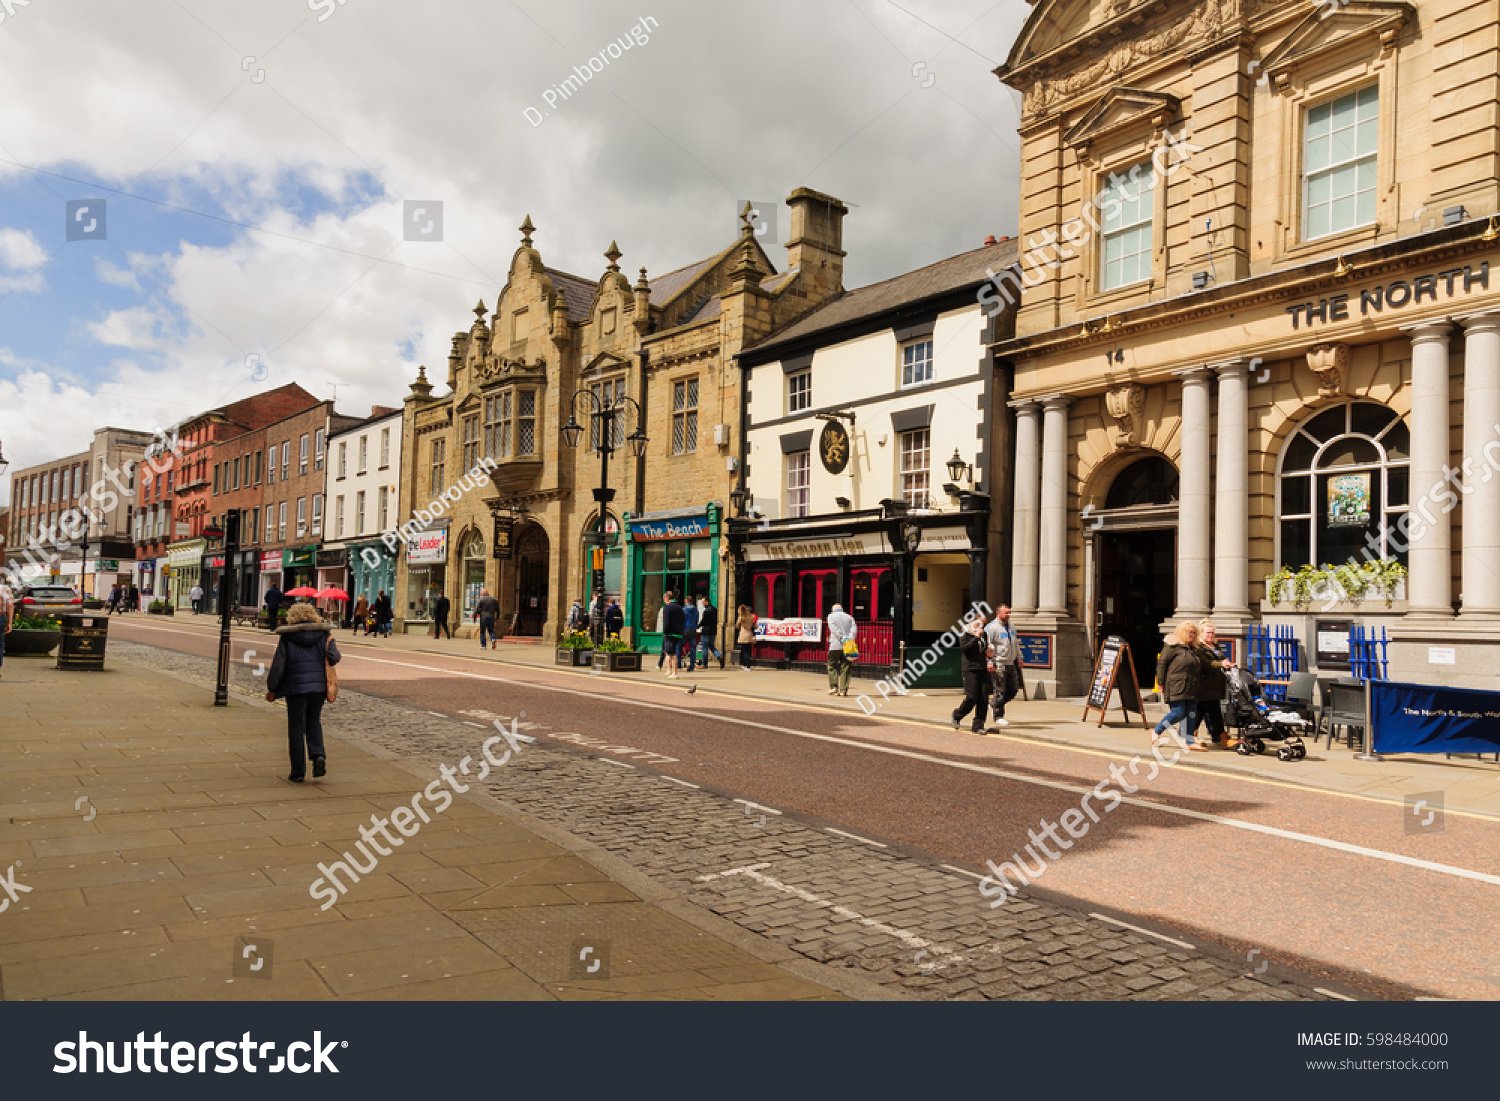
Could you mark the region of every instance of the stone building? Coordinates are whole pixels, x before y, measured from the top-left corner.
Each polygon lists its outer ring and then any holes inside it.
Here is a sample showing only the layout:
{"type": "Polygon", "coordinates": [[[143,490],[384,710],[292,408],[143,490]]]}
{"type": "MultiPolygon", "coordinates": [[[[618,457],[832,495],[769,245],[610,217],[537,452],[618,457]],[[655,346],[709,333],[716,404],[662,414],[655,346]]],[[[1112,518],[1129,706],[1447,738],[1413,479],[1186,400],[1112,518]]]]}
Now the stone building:
{"type": "MultiPolygon", "coordinates": [[[[96,430],[88,450],[12,472],[6,562],[14,582],[51,580],[79,587],[85,597],[105,596],[116,581],[128,584],[133,580],[134,552],[131,541],[136,515],[137,467],[161,438],[149,432],[109,427],[96,430]]],[[[153,476],[169,468],[170,454],[159,454],[159,446],[145,475],[153,476]]]]}
{"type": "Polygon", "coordinates": [[[1162,629],[1210,614],[1233,638],[1258,619],[1292,624],[1317,669],[1341,668],[1340,638],[1350,622],[1390,630],[1391,677],[1493,687],[1500,644],[1500,350],[1499,6],[1494,0],[1460,5],[1433,0],[1306,3],[1271,0],[1041,0],[996,75],[1023,94],[1020,305],[1015,336],[993,350],[1014,366],[1016,516],[1011,594],[1021,628],[1054,635],[1060,662],[1051,691],[1078,693],[1102,636],[1126,636],[1147,686],[1162,629]],[[1268,583],[1274,573],[1303,569],[1303,581],[1268,583]],[[1327,564],[1334,583],[1323,584],[1313,571],[1327,564]]]}
{"type": "Polygon", "coordinates": [[[494,310],[477,305],[473,324],[453,337],[444,392],[439,397],[423,369],[407,400],[401,506],[404,535],[396,615],[411,629],[425,629],[433,596],[445,590],[457,619],[467,624],[481,589],[489,589],[502,603],[502,632],[554,638],[572,600],[601,588],[624,606],[628,633],[641,645],[651,645],[662,594],[668,588],[724,599],[724,509],[740,460],[740,387],[734,358],[741,349],[841,289],[843,204],[830,196],[800,188],[786,200],[792,215],[786,270],[778,273],[745,219],[738,238],[704,260],[651,278],[644,267],[633,284],[620,268],[621,251],[611,243],[602,275],[590,280],[547,266],[533,243],[535,228],[528,217],[494,310]],[[600,402],[620,410],[609,428],[610,454],[601,456],[602,424],[593,413],[600,402]],[[576,449],[567,443],[570,419],[581,427],[576,449]],[[648,438],[638,458],[627,441],[642,434],[648,438]],[[597,500],[605,476],[608,501],[597,500]]]}

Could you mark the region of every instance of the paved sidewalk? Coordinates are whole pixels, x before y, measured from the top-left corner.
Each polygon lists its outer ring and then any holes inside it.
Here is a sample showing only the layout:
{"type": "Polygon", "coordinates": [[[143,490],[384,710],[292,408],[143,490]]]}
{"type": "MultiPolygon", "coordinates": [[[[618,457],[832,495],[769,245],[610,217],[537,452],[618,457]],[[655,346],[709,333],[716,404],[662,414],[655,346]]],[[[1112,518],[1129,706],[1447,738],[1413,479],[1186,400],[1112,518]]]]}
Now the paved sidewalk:
{"type": "MultiPolygon", "coordinates": [[[[228,708],[212,708],[210,688],[112,657],[106,673],[59,672],[45,659],[7,660],[0,688],[0,775],[0,871],[16,897],[0,896],[0,997],[7,999],[419,999],[554,1000],[639,998],[800,1000],[893,994],[798,956],[664,892],[615,857],[556,828],[508,811],[481,794],[460,795],[420,827],[327,911],[308,892],[320,869],[356,847],[360,826],[412,799],[439,775],[390,755],[383,759],[342,739],[339,705],[328,709],[329,776],[297,786],[287,781],[284,710],[236,695],[228,708]]],[[[423,715],[433,734],[463,735],[477,760],[484,732],[423,715]]]]}
{"type": "MultiPolygon", "coordinates": [[[[1328,748],[1308,740],[1309,758],[1296,762],[1278,762],[1271,748],[1262,756],[1243,757],[1225,750],[1190,755],[1186,766],[1235,773],[1318,790],[1403,801],[1408,794],[1426,797],[1441,791],[1447,811],[1500,817],[1500,767],[1492,759],[1390,756],[1378,762],[1362,761],[1341,742],[1328,748]]],[[[722,671],[716,667],[681,676],[674,684],[697,683],[700,691],[784,701],[856,715],[864,713],[857,696],[864,691],[880,718],[945,727],[962,694],[956,690],[918,690],[886,701],[875,691],[875,680],[854,679],[849,698],[830,699],[823,674],[764,669],[740,670],[731,663],[722,671]]],[[[1088,722],[1082,722],[1083,700],[1013,701],[1007,709],[1010,725],[1000,737],[1132,754],[1148,747],[1148,735],[1137,716],[1127,724],[1115,698],[1103,728],[1096,710],[1088,722]]],[[[476,639],[435,640],[422,635],[400,635],[369,641],[340,632],[340,645],[368,645],[373,649],[437,653],[554,670],[560,675],[584,677],[601,675],[555,667],[553,648],[537,643],[501,643],[498,650],[482,651],[476,639]]],[[[650,659],[642,673],[602,674],[654,682],[660,679],[650,659]]],[[[1147,704],[1149,722],[1155,723],[1166,710],[1159,704],[1147,704]]]]}

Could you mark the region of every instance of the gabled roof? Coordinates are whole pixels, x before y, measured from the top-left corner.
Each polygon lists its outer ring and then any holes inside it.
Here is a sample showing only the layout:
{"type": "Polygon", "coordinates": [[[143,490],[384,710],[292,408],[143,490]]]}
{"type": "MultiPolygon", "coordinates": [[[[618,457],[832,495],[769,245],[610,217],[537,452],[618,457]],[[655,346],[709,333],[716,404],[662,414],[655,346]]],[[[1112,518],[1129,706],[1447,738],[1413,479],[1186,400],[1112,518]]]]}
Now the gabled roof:
{"type": "Polygon", "coordinates": [[[757,360],[764,359],[759,353],[796,342],[862,320],[894,312],[906,307],[968,288],[976,288],[991,278],[990,272],[1000,273],[1017,262],[1018,241],[1009,239],[954,256],[886,280],[837,295],[753,347],[757,360]]]}

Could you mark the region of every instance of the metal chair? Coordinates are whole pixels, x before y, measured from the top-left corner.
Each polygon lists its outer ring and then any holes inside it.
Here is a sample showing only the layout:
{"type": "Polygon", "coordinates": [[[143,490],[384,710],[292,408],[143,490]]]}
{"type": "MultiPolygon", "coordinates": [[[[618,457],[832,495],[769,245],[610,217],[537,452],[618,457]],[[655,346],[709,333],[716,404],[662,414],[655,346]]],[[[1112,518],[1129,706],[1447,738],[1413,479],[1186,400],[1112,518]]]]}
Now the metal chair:
{"type": "Polygon", "coordinates": [[[1338,682],[1334,682],[1330,687],[1329,709],[1326,718],[1328,726],[1328,741],[1326,747],[1330,748],[1339,728],[1348,730],[1347,739],[1352,750],[1354,741],[1353,731],[1358,729],[1362,745],[1365,734],[1365,686],[1338,682]]]}
{"type": "Polygon", "coordinates": [[[1318,708],[1315,721],[1313,739],[1314,743],[1323,734],[1323,730],[1331,712],[1331,691],[1335,680],[1324,678],[1318,680],[1318,708]]]}

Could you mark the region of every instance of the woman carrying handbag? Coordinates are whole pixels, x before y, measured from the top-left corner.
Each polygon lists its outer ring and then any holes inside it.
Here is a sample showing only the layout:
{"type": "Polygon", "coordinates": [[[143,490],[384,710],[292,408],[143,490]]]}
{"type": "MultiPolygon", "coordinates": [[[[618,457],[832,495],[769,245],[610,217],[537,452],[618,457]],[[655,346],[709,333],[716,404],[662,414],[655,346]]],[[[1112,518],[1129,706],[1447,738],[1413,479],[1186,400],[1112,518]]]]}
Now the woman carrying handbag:
{"type": "Polygon", "coordinates": [[[322,620],[313,605],[300,603],[290,608],[286,625],[277,629],[278,645],[268,674],[266,699],[273,702],[280,697],[286,700],[290,765],[289,782],[304,782],[307,756],[312,758],[314,778],[321,777],[326,774],[326,758],[321,717],[324,704],[338,698],[338,680],[335,667],[342,658],[331,635],[331,625],[322,620]]]}

